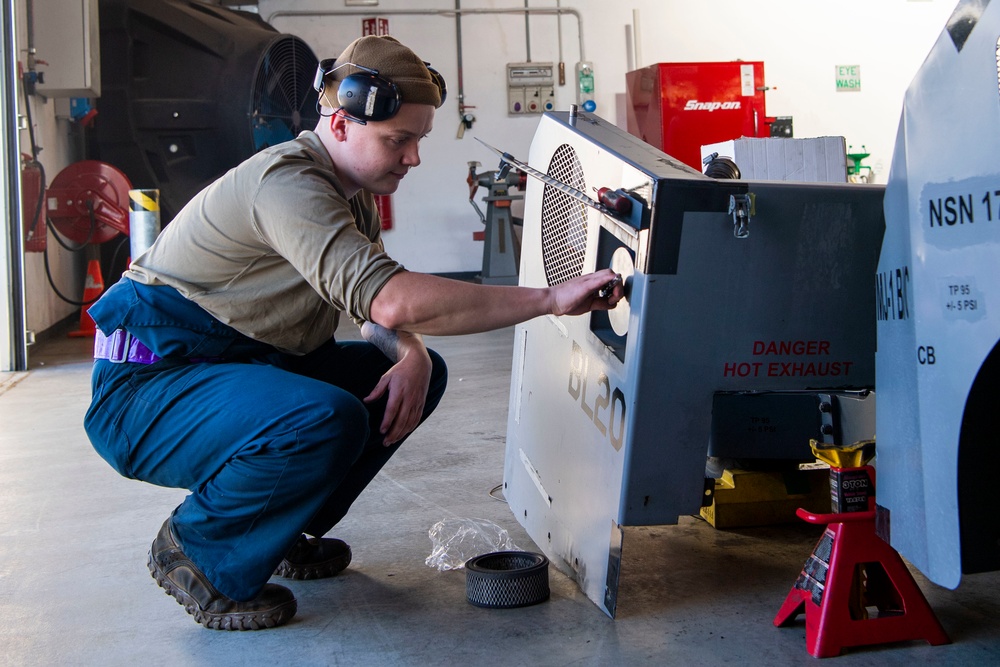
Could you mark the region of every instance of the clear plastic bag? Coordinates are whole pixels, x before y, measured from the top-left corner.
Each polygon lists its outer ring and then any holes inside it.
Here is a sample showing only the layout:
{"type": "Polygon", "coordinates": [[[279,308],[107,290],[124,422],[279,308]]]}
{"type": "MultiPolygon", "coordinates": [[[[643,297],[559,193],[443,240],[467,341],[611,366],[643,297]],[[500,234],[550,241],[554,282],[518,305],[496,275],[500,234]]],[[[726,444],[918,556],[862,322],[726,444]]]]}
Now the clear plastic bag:
{"type": "Polygon", "coordinates": [[[427,565],[442,571],[464,568],[466,561],[476,556],[497,551],[514,551],[519,550],[510,537],[507,530],[492,522],[484,519],[466,518],[441,520],[432,526],[428,533],[432,543],[432,551],[425,561],[427,565]]]}

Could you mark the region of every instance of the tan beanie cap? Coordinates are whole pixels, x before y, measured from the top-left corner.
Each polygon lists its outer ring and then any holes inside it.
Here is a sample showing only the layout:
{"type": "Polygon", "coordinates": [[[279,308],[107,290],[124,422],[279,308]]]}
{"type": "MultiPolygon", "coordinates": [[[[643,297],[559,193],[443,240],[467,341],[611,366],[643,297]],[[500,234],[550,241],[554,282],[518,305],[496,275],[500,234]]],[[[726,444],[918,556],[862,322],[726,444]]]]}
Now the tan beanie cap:
{"type": "MultiPolygon", "coordinates": [[[[335,67],[350,63],[377,70],[380,76],[396,84],[403,103],[430,104],[437,108],[442,104],[441,91],[424,62],[410,49],[391,36],[366,36],[357,39],[348,46],[336,60],[335,67]]],[[[344,67],[327,76],[337,83],[348,75],[362,71],[351,67],[344,67]]],[[[326,91],[321,97],[321,105],[331,107],[336,106],[336,86],[331,86],[329,92],[329,100],[326,91]]]]}

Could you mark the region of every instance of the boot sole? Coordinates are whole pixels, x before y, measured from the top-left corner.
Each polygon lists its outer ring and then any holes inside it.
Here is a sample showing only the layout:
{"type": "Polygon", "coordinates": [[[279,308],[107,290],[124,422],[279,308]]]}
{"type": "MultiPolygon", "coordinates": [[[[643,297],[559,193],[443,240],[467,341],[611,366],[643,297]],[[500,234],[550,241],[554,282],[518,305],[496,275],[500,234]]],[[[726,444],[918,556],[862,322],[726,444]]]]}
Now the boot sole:
{"type": "Polygon", "coordinates": [[[199,623],[208,629],[238,631],[257,630],[273,628],[284,624],[294,616],[297,610],[297,602],[293,599],[286,603],[264,611],[217,614],[202,610],[191,596],[171,582],[157,566],[150,551],[147,561],[147,566],[156,583],[169,595],[170,595],[199,623]]]}
{"type": "Polygon", "coordinates": [[[352,559],[352,553],[348,550],[344,555],[321,563],[311,564],[294,564],[284,559],[274,572],[275,576],[298,580],[308,580],[326,578],[334,576],[348,567],[352,559]]]}

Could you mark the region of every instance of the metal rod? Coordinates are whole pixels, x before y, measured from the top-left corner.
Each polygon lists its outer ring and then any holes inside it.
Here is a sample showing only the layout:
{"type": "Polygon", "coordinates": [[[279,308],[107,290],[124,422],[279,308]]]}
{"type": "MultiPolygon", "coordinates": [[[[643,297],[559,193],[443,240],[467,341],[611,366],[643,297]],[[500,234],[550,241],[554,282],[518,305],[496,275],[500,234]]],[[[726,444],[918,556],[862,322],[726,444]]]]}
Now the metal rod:
{"type": "Polygon", "coordinates": [[[526,58],[526,62],[531,62],[530,24],[529,0],[524,0],[525,11],[524,15],[525,25],[526,58]]]}
{"type": "Polygon", "coordinates": [[[520,161],[508,153],[500,150],[488,144],[480,138],[475,137],[481,144],[501,158],[502,161],[510,165],[519,171],[531,176],[569,196],[575,200],[598,211],[607,216],[612,217],[614,213],[600,202],[593,199],[584,192],[520,161]]]}
{"type": "Polygon", "coordinates": [[[625,28],[626,62],[626,71],[629,72],[635,70],[635,64],[632,26],[626,23],[625,28]]]}
{"type": "Polygon", "coordinates": [[[638,8],[632,10],[633,51],[634,67],[637,69],[642,68],[640,30],[639,32],[640,21],[638,8]]]}
{"type": "MultiPolygon", "coordinates": [[[[561,14],[556,15],[557,21],[558,62],[559,82],[560,86],[566,86],[565,68],[565,64],[563,56],[563,44],[561,14]]],[[[561,0],[556,0],[556,7],[561,9],[561,0]]]]}
{"type": "Polygon", "coordinates": [[[465,109],[464,100],[463,57],[462,37],[461,12],[460,0],[455,0],[455,7],[456,11],[455,18],[456,33],[457,53],[457,86],[458,94],[457,98],[459,116],[464,119],[464,113],[465,109]]]}
{"type": "Polygon", "coordinates": [[[35,43],[34,36],[34,17],[33,0],[27,0],[25,6],[26,28],[26,39],[29,57],[29,70],[34,66],[33,60],[35,43]]]}
{"type": "Polygon", "coordinates": [[[577,19],[579,44],[580,60],[586,61],[585,54],[581,13],[573,8],[551,7],[478,9],[409,10],[383,10],[373,7],[359,10],[277,10],[266,17],[264,21],[271,23],[275,18],[292,17],[353,16],[425,15],[432,16],[519,14],[527,12],[532,14],[560,16],[564,14],[571,15],[577,19]]]}

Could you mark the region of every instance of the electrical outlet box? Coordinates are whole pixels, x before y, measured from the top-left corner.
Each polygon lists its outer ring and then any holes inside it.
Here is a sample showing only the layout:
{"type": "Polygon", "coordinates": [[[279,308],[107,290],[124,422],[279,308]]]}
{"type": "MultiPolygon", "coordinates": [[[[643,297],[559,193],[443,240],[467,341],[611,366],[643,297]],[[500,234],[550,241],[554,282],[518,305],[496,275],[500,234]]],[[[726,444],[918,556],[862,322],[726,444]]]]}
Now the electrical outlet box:
{"type": "Polygon", "coordinates": [[[510,114],[521,114],[526,113],[526,88],[522,87],[508,87],[508,110],[510,114]]]}
{"type": "Polygon", "coordinates": [[[542,63],[507,63],[508,112],[513,115],[528,114],[540,114],[546,111],[554,110],[554,64],[550,62],[542,63]]]}
{"type": "Polygon", "coordinates": [[[99,97],[101,93],[98,0],[47,0],[33,3],[33,24],[36,68],[42,75],[42,80],[36,84],[37,92],[46,97],[99,97]]]}

